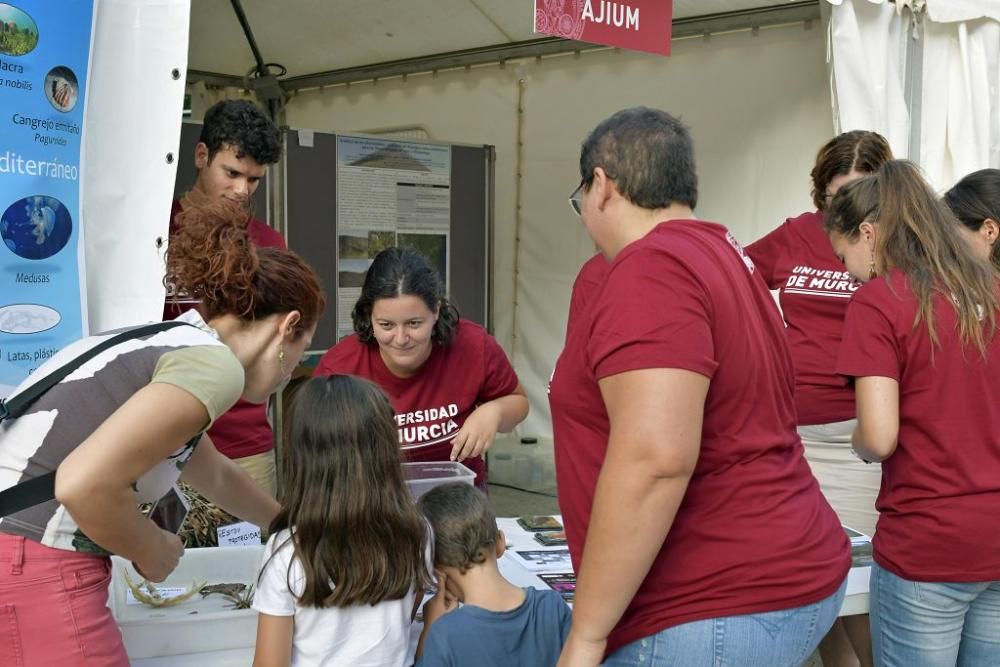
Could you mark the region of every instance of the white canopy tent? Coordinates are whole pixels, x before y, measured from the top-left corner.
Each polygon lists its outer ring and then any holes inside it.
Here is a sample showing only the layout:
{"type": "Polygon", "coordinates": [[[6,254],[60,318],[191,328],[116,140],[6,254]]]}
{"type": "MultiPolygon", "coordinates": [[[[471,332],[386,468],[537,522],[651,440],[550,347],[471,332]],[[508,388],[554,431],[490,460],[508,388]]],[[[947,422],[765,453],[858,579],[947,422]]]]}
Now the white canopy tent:
{"type": "MultiPolygon", "coordinates": [[[[550,433],[545,385],[562,344],[569,290],[577,268],[594,249],[563,200],[574,183],[575,153],[585,132],[612,110],[635,104],[659,105],[681,115],[694,129],[702,187],[699,215],[726,223],[742,241],[750,241],[809,205],[807,177],[815,149],[833,133],[856,128],[876,129],[888,137],[897,155],[918,159],[937,188],[945,188],[969,170],[1000,165],[1000,113],[997,58],[1000,42],[997,0],[929,0],[904,6],[866,0],[779,2],[772,0],[675,0],[675,55],[668,59],[546,39],[531,34],[531,0],[374,0],[351,2],[242,0],[263,60],[279,62],[288,72],[281,84],[291,95],[282,121],[293,127],[344,131],[418,127],[437,140],[497,145],[494,298],[494,328],[528,390],[533,412],[519,433],[547,437],[550,433]]],[[[105,111],[89,115],[87,202],[87,242],[92,331],[158,318],[163,291],[157,238],[165,237],[174,170],[164,157],[177,147],[182,89],[168,77],[172,68],[186,69],[203,103],[240,93],[254,57],[228,2],[196,2],[190,8],[190,47],[186,49],[188,0],[101,0],[101,12],[118,12],[122,19],[100,30],[93,88],[105,111]],[[123,92],[153,74],[157,83],[143,86],[145,99],[123,92]]]]}

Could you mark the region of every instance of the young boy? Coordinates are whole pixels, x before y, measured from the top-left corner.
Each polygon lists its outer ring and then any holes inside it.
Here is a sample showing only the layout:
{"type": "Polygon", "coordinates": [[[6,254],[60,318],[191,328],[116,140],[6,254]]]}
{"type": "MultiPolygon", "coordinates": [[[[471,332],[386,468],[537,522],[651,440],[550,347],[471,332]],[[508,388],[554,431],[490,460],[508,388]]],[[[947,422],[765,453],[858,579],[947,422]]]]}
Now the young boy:
{"type": "Polygon", "coordinates": [[[424,606],[424,627],[417,650],[418,667],[473,665],[479,667],[523,665],[555,666],[571,626],[570,610],[559,594],[551,590],[521,589],[508,582],[499,571],[497,561],[505,550],[505,541],[484,493],[465,483],[451,483],[434,488],[421,498],[418,505],[433,527],[435,539],[434,558],[438,581],[438,594],[424,606]]]}

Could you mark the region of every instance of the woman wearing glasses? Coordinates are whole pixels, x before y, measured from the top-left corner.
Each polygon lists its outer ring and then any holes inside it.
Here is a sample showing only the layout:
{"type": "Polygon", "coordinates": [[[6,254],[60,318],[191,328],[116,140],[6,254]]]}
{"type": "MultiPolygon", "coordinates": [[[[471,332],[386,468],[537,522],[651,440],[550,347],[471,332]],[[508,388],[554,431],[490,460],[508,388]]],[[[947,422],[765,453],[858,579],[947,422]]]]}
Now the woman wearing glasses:
{"type": "MultiPolygon", "coordinates": [[[[836,136],[819,150],[811,175],[814,210],[791,219],[746,249],[770,289],[778,291],[795,370],[795,396],[799,428],[808,462],[824,494],[844,524],[872,536],[877,518],[874,502],[881,479],[878,465],[867,466],[851,453],[850,440],[856,421],[853,389],[834,371],[848,302],[859,285],[847,272],[842,261],[835,254],[824,229],[825,213],[837,189],[872,172],[892,158],[890,147],[880,134],[858,130],[836,136]]],[[[825,666],[871,665],[871,645],[866,615],[838,622],[819,647],[825,666]]]]}
{"type": "Polygon", "coordinates": [[[759,665],[797,667],[805,661],[832,624],[842,604],[850,558],[849,543],[805,462],[796,429],[792,362],[770,294],[735,238],[723,226],[693,218],[698,196],[693,144],[688,129],[673,116],[651,108],[623,109],[600,124],[584,141],[580,157],[581,191],[575,194],[584,227],[609,263],[592,260],[577,281],[564,348],[556,364],[550,388],[558,492],[569,548],[578,577],[572,627],[559,665],[563,667],[606,665],[759,665]]]}
{"type": "Polygon", "coordinates": [[[485,489],[485,466],[481,455],[492,445],[498,432],[509,432],[528,415],[528,400],[505,353],[493,337],[480,325],[459,318],[458,310],[446,298],[439,274],[419,253],[411,249],[391,247],[379,253],[366,273],[360,296],[352,312],[354,334],[343,339],[323,356],[314,375],[353,374],[374,382],[388,394],[395,411],[401,447],[410,461],[461,461],[476,473],[476,485],[485,489]]]}

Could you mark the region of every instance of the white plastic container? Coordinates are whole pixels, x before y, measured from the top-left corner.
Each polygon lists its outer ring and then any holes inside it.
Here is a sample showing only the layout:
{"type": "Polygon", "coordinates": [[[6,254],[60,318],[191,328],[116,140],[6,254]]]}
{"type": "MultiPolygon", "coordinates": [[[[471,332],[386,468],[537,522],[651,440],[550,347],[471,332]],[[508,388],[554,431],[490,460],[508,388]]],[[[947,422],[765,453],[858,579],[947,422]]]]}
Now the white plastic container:
{"type": "MultiPolygon", "coordinates": [[[[137,659],[252,647],[255,643],[257,612],[251,609],[233,609],[230,602],[218,594],[203,598],[200,594],[173,607],[155,608],[127,601],[129,590],[122,573],[127,570],[134,583],[142,580],[129,562],[114,556],[109,605],[122,632],[125,647],[130,658],[137,659]]],[[[176,570],[163,582],[155,585],[159,587],[187,588],[194,582],[210,584],[239,583],[256,586],[264,546],[187,549],[176,570]]]]}
{"type": "Polygon", "coordinates": [[[404,473],[414,501],[436,486],[451,482],[462,482],[472,485],[475,479],[475,473],[460,463],[448,461],[444,462],[425,462],[403,463],[404,473]]]}

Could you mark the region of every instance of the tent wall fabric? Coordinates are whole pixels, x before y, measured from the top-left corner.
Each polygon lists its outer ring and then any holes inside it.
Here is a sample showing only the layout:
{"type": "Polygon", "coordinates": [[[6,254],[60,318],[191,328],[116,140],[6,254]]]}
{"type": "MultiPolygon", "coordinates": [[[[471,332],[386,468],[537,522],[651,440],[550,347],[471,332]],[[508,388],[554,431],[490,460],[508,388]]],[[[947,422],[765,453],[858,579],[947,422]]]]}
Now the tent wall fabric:
{"type": "Polygon", "coordinates": [[[946,189],[970,172],[987,167],[1000,167],[1000,22],[994,19],[979,19],[954,23],[940,23],[930,20],[924,20],[923,68],[921,106],[920,154],[918,160],[930,182],[939,189],[946,189]]]}
{"type": "Polygon", "coordinates": [[[90,331],[98,331],[162,319],[164,246],[158,248],[157,239],[166,239],[177,160],[176,150],[179,142],[187,60],[190,0],[99,0],[96,19],[83,164],[83,213],[90,331]]]}
{"type": "Polygon", "coordinates": [[[887,139],[896,157],[908,157],[911,131],[909,111],[905,91],[907,40],[909,32],[909,16],[900,17],[891,4],[877,4],[862,0],[845,0],[833,9],[828,26],[828,56],[830,67],[834,122],[838,133],[858,129],[877,131],[887,139]]]}
{"type": "Polygon", "coordinates": [[[840,131],[860,128],[877,130],[887,137],[896,155],[918,161],[932,185],[942,191],[971,171],[988,167],[1000,167],[1000,3],[983,0],[926,0],[907,3],[912,9],[902,10],[880,0],[829,0],[834,4],[829,25],[828,40],[835,122],[840,131]]]}
{"type": "Polygon", "coordinates": [[[423,126],[435,140],[496,145],[496,197],[494,273],[494,327],[528,391],[532,413],[517,432],[545,438],[551,434],[546,388],[563,343],[570,290],[580,265],[596,251],[580,221],[565,200],[579,181],[578,159],[581,140],[599,121],[622,107],[642,104],[662,108],[680,116],[693,130],[700,180],[698,216],[727,224],[742,242],[753,241],[786,219],[810,208],[809,175],[816,149],[833,134],[824,57],[824,33],[801,24],[674,41],[671,58],[608,50],[483,67],[300,92],[287,104],[287,124],[292,127],[364,132],[376,129],[423,126]]]}
{"type": "Polygon", "coordinates": [[[985,18],[1000,22],[1000,4],[994,0],[926,0],[926,9],[931,20],[939,23],[972,21],[985,18]]]}

